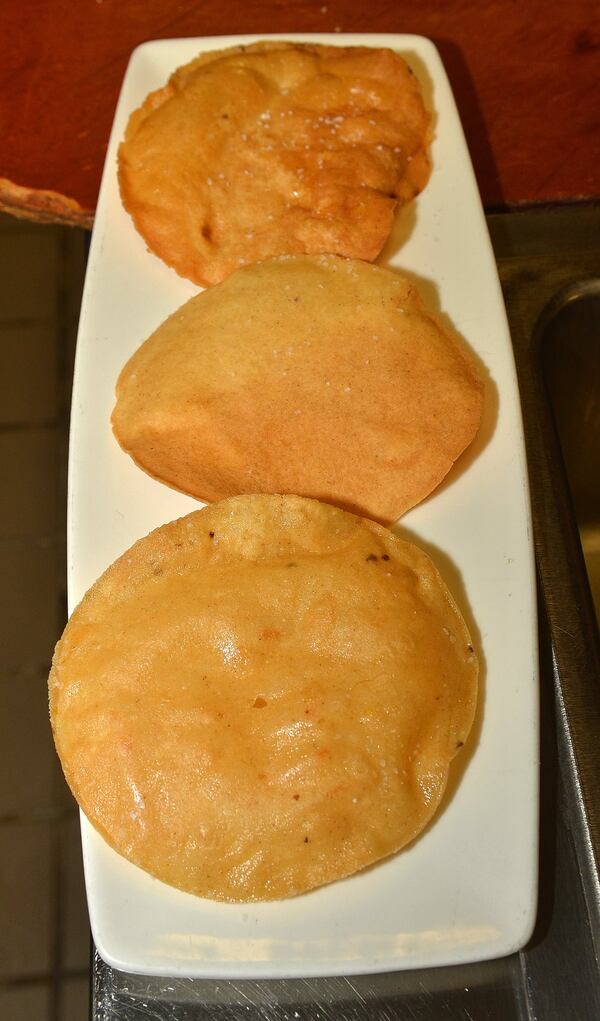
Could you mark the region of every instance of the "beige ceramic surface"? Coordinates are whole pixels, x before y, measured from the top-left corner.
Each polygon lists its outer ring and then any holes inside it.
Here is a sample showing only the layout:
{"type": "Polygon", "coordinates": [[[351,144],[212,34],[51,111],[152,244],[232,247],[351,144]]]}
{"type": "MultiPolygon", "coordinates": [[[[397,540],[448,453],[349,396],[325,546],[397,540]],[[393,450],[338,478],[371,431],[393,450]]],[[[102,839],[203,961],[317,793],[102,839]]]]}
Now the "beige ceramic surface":
{"type": "MultiPolygon", "coordinates": [[[[463,611],[482,662],[481,704],[460,777],[454,775],[436,822],[409,849],[359,875],[289,901],[257,905],[216,904],[166,887],[119,857],[83,819],[84,858],[92,927],[98,949],[108,962],[124,970],[161,974],[244,977],[360,973],[463,962],[506,954],[523,944],[531,932],[536,906],[538,717],[535,595],[527,481],[518,393],[511,347],[495,264],[464,139],[443,68],[433,44],[416,36],[312,36],[317,41],[393,46],[408,60],[419,77],[434,115],[433,173],[425,191],[401,213],[383,258],[415,278],[425,299],[453,324],[480,359],[486,381],[486,409],[481,434],[435,495],[404,517],[398,534],[421,543],[432,556],[463,611]]],[[[116,178],[116,150],[130,112],[177,67],[202,50],[252,40],[237,38],[149,42],[134,53],[116,115],[93,238],[80,329],[73,404],[69,504],[69,597],[71,609],[106,567],[134,541],[152,529],[197,507],[196,502],[145,476],[119,448],[109,428],[115,381],[125,361],[163,319],[197,291],[147,251],[120,202],[116,178]]]]}

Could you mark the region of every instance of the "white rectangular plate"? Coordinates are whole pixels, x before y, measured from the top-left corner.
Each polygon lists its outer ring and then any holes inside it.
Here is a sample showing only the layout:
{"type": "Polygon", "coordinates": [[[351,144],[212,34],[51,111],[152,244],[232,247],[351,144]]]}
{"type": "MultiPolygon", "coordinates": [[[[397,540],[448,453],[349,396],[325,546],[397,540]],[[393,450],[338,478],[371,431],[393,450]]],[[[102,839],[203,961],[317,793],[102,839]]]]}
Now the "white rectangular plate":
{"type": "MultiPolygon", "coordinates": [[[[351,974],[458,963],[504,955],[522,946],[530,934],[535,916],[537,871],[538,731],[535,591],[526,470],[519,401],[512,351],[493,254],[461,126],[443,66],[431,41],[409,35],[335,35],[290,37],[307,41],[393,47],[406,58],[421,81],[427,103],[434,112],[433,173],[423,195],[399,214],[394,254],[386,260],[414,276],[427,303],[448,317],[489,371],[485,420],[480,437],[445,486],[402,520],[402,533],[422,544],[433,556],[461,604],[481,653],[483,670],[479,716],[462,776],[433,825],[410,849],[357,876],[288,901],[255,905],[222,905],[186,895],[151,878],[113,852],[82,817],[85,872],[93,937],[101,956],[117,969],[150,974],[240,978],[351,974]]],[[[254,41],[254,36],[160,41],[144,44],[132,56],[115,117],[93,233],[78,341],[72,414],[69,511],[69,602],[72,610],[95,579],[124,550],[155,527],[195,509],[199,504],[147,477],[118,447],[109,428],[115,382],[126,359],[172,311],[198,291],[147,251],[119,200],[115,155],[130,112],[175,69],[201,51],[254,41]]]]}

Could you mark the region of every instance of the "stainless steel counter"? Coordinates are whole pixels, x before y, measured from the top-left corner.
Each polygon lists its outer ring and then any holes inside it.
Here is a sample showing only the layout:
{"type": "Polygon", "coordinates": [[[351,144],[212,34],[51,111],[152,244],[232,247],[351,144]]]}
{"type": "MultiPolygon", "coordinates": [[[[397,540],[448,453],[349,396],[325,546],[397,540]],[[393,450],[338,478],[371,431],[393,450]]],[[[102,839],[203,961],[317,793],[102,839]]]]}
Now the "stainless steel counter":
{"type": "Polygon", "coordinates": [[[600,365],[600,281],[600,207],[569,207],[492,215],[487,218],[506,299],[520,381],[529,462],[540,599],[541,710],[542,714],[540,898],[537,926],[528,948],[510,957],[476,965],[362,977],[280,981],[240,982],[146,978],[113,971],[92,953],[92,1021],[193,1021],[197,1019],[287,1021],[356,1021],[360,1019],[422,1021],[597,1021],[600,1017],[600,891],[598,867],[600,852],[600,663],[597,626],[573,509],[583,515],[582,528],[594,531],[599,504],[600,480],[592,465],[598,464],[598,414],[589,411],[600,398],[593,381],[600,365]],[[572,490],[578,489],[572,461],[577,459],[587,502],[570,499],[558,434],[570,455],[572,490]],[[574,376],[566,371],[576,351],[586,351],[583,370],[574,376]],[[574,378],[589,386],[580,400],[563,400],[566,388],[573,396],[574,378]],[[584,414],[585,425],[573,426],[571,414],[584,414]]]}

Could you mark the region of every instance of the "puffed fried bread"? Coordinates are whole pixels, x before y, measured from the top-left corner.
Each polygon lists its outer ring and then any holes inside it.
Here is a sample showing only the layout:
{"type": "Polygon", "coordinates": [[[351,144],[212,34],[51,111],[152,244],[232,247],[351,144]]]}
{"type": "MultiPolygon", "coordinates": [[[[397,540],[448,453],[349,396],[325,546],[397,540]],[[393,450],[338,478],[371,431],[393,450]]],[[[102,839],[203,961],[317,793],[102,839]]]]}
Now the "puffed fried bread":
{"type": "Polygon", "coordinates": [[[121,372],[112,422],[119,443],[145,471],[171,486],[207,502],[242,493],[288,493],[317,498],[385,522],[393,521],[432,492],[476,434],[482,414],[483,387],[471,356],[440,320],[425,309],[414,285],[400,274],[360,261],[328,256],[290,256],[271,260],[237,271],[221,284],[198,295],[173,314],[135,353],[121,372]]]}
{"type": "Polygon", "coordinates": [[[226,901],[269,900],[293,896],[353,874],[408,845],[432,819],[443,795],[450,763],[467,739],[476,705],[477,659],[463,618],[428,555],[373,522],[303,498],[261,495],[231,498],[163,526],[134,545],[95,583],[73,614],[56,650],[49,682],[52,727],[66,779],[89,821],[122,856],[168,884],[199,896],[226,901]]]}
{"type": "Polygon", "coordinates": [[[396,206],[417,194],[428,181],[430,118],[423,104],[417,80],[401,57],[389,49],[332,46],[266,41],[203,54],[173,74],[167,85],[151,94],[131,116],[118,156],[121,199],[150,249],[180,274],[204,286],[217,283],[239,266],[285,253],[331,253],[371,260],[379,254],[390,232],[396,206]]]}

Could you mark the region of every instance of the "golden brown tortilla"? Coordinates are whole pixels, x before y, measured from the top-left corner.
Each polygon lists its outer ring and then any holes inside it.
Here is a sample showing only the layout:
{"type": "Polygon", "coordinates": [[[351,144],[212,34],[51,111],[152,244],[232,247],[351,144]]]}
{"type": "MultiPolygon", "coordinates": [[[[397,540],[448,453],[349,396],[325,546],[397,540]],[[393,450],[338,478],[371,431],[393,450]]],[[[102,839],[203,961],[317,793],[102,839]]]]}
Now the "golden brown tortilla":
{"type": "Polygon", "coordinates": [[[301,498],[261,495],[232,498],[162,527],[133,546],[96,583],[73,614],[55,653],[49,684],[52,726],[66,778],[88,819],[120,854],[168,884],[204,897],[235,902],[289,897],[351,874],[403,847],[421,831],[435,812],[444,790],[449,764],[468,736],[476,703],[477,663],[464,621],[433,564],[422,551],[378,525],[323,504],[301,498]]]}
{"type": "Polygon", "coordinates": [[[119,154],[119,181],[123,202],[151,250],[182,275],[202,284],[215,284],[241,265],[286,252],[328,252],[368,259],[376,258],[389,234],[396,205],[411,198],[424,187],[430,172],[427,151],[430,118],[424,108],[417,82],[402,58],[389,49],[326,46],[269,41],[204,54],[176,72],[165,87],[151,94],[131,118],[119,154]]]}
{"type": "Polygon", "coordinates": [[[112,425],[119,443],[145,471],[174,487],[206,501],[251,492],[293,493],[324,500],[382,521],[393,521],[434,490],[477,433],[482,411],[482,387],[471,360],[442,324],[424,308],[412,283],[397,274],[363,262],[330,256],[285,256],[237,271],[220,285],[193,298],[166,321],[127,363],[119,379],[112,425]]]}

